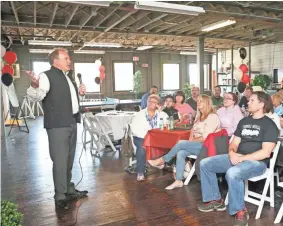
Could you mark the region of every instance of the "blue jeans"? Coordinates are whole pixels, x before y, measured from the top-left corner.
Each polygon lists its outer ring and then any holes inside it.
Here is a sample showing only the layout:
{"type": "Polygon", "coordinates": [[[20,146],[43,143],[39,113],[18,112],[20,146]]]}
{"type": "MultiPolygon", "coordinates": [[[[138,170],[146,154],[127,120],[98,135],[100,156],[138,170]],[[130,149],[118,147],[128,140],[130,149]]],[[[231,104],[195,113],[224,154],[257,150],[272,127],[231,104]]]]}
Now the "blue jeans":
{"type": "Polygon", "coordinates": [[[167,154],[163,156],[163,160],[166,162],[168,162],[177,155],[176,168],[176,180],[182,180],[183,178],[183,173],[185,169],[185,168],[186,160],[185,162],[186,157],[190,155],[194,155],[198,156],[199,153],[202,146],[202,143],[200,142],[193,142],[185,140],[180,140],[167,154]]]}
{"type": "Polygon", "coordinates": [[[234,166],[230,161],[228,154],[224,154],[211,157],[201,160],[200,165],[201,186],[203,202],[208,202],[214,200],[220,200],[221,196],[219,190],[217,178],[216,173],[226,173],[225,177],[227,181],[229,190],[228,197],[229,203],[228,210],[230,215],[234,215],[245,207],[244,196],[244,180],[257,176],[262,175],[265,171],[267,167],[266,164],[260,161],[244,161],[234,166]]]}
{"type": "Polygon", "coordinates": [[[136,152],[137,168],[137,173],[140,174],[144,174],[145,170],[146,158],[146,152],[144,148],[143,147],[143,143],[144,139],[142,138],[136,137],[134,136],[133,138],[135,146],[136,146],[136,152]]]}

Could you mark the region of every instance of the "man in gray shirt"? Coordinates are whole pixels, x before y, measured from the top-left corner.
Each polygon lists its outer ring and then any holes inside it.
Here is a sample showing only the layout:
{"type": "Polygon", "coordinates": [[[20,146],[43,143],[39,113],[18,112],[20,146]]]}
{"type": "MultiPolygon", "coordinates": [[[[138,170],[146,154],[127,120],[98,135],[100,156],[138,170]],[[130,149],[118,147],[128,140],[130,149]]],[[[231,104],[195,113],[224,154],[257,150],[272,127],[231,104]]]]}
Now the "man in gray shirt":
{"type": "Polygon", "coordinates": [[[191,94],[191,98],[190,98],[185,102],[188,104],[195,110],[193,111],[197,111],[197,101],[199,94],[199,87],[194,86],[193,88],[192,86],[191,94]]]}

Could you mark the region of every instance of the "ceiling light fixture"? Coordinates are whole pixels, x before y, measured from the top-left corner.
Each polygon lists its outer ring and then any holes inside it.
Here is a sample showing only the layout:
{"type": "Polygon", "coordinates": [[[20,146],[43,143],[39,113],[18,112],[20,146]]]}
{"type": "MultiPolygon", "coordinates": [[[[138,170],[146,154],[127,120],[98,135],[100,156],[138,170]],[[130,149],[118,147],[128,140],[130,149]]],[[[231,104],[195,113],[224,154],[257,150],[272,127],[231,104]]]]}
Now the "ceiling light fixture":
{"type": "Polygon", "coordinates": [[[231,25],[236,23],[236,21],[234,20],[221,20],[223,21],[219,21],[215,23],[205,26],[201,28],[201,31],[206,32],[207,32],[217,29],[231,25]]]}
{"type": "Polygon", "coordinates": [[[105,47],[112,48],[110,47],[117,48],[124,47],[119,43],[93,43],[87,42],[83,44],[85,45],[83,46],[92,47],[105,47]]]}
{"type": "Polygon", "coordinates": [[[76,4],[80,4],[94,6],[102,6],[109,7],[110,5],[110,1],[61,1],[59,2],[64,2],[76,4]]]}
{"type": "Polygon", "coordinates": [[[74,53],[77,54],[97,54],[101,55],[105,54],[105,51],[99,50],[74,50],[74,53]]]}
{"type": "Polygon", "coordinates": [[[155,11],[166,13],[184,14],[186,15],[197,16],[201,13],[205,13],[205,10],[201,7],[190,6],[179,4],[175,4],[163,2],[147,1],[137,1],[134,7],[136,9],[146,10],[155,11]]]}
{"type": "Polygon", "coordinates": [[[48,53],[48,54],[52,52],[54,50],[52,49],[29,49],[29,52],[32,53],[48,53]]]}
{"type": "Polygon", "coordinates": [[[181,55],[197,55],[197,52],[181,51],[180,54],[181,55]]]}
{"type": "Polygon", "coordinates": [[[28,44],[31,45],[39,45],[54,46],[72,46],[73,44],[72,42],[66,41],[53,41],[37,40],[28,40],[28,44]]]}
{"type": "Polygon", "coordinates": [[[137,48],[137,50],[141,50],[139,51],[150,49],[154,47],[152,46],[141,46],[137,48]]]}

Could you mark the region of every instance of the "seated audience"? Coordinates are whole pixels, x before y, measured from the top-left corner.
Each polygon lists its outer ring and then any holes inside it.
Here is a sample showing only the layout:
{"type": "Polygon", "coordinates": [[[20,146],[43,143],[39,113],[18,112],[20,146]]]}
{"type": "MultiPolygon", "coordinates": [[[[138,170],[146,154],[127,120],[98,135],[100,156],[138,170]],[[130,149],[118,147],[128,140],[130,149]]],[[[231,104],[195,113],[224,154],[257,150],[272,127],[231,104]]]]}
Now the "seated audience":
{"type": "Polygon", "coordinates": [[[142,96],[141,101],[141,108],[144,109],[147,107],[147,103],[148,97],[152,94],[158,94],[158,90],[157,86],[152,86],[149,92],[146,93],[142,96]]]}
{"type": "Polygon", "coordinates": [[[193,108],[196,113],[197,109],[197,101],[199,94],[199,87],[193,86],[191,90],[191,97],[185,102],[188,104],[193,108]]]}
{"type": "Polygon", "coordinates": [[[274,107],[274,111],[280,118],[283,114],[283,107],[281,103],[281,98],[279,94],[275,94],[271,96],[272,102],[274,107]]]}
{"type": "Polygon", "coordinates": [[[160,99],[158,95],[154,94],[153,94],[149,96],[147,103],[147,108],[144,109],[137,113],[136,114],[130,126],[133,134],[133,138],[136,148],[137,170],[137,181],[141,181],[145,179],[144,175],[146,160],[146,153],[143,147],[143,141],[146,134],[149,130],[159,128],[160,119],[162,118],[164,123],[166,123],[166,118],[167,120],[168,116],[165,112],[161,111],[161,112],[158,110],[159,104],[160,99]]]}
{"type": "Polygon", "coordinates": [[[245,206],[244,195],[245,191],[244,186],[244,180],[263,174],[265,171],[269,162],[269,159],[278,139],[278,130],[274,122],[264,114],[270,111],[268,108],[268,95],[263,92],[254,92],[250,98],[248,105],[248,110],[252,115],[244,118],[240,121],[234,134],[234,137],[229,146],[229,153],[215,156],[204,159],[200,162],[200,170],[202,197],[204,204],[199,204],[198,209],[203,212],[218,211],[224,211],[226,207],[219,191],[218,183],[216,173],[226,173],[226,178],[228,185],[229,215],[235,215],[235,217],[233,225],[248,225],[249,214],[245,206]]]}
{"type": "Polygon", "coordinates": [[[270,111],[267,111],[265,115],[269,117],[269,118],[273,120],[277,127],[280,132],[282,129],[280,123],[280,117],[274,112],[274,108],[272,103],[272,99],[269,95],[268,97],[268,105],[267,109],[270,111]]]}
{"type": "Polygon", "coordinates": [[[251,96],[253,92],[253,89],[251,87],[247,87],[245,90],[244,96],[242,96],[241,100],[240,98],[239,106],[241,109],[244,105],[245,110],[246,109],[248,108],[248,103],[251,96]]]}
{"type": "Polygon", "coordinates": [[[229,92],[224,95],[224,107],[221,108],[217,110],[217,113],[219,117],[221,125],[221,129],[222,128],[226,129],[229,137],[231,137],[236,129],[239,122],[243,117],[243,115],[238,105],[237,106],[238,101],[238,97],[233,93],[231,92],[229,92]]]}
{"type": "Polygon", "coordinates": [[[211,96],[213,104],[213,106],[216,108],[214,109],[218,109],[222,107],[223,105],[223,97],[221,97],[221,87],[219,86],[215,86],[214,89],[214,93],[212,97],[211,96]]]}
{"type": "Polygon", "coordinates": [[[165,106],[163,110],[169,117],[173,117],[175,123],[179,122],[179,117],[178,110],[174,108],[174,100],[173,96],[169,95],[165,97],[165,103],[164,107],[165,106]]]}
{"type": "Polygon", "coordinates": [[[185,99],[185,95],[184,92],[180,91],[177,91],[175,95],[175,103],[174,107],[177,111],[178,109],[180,121],[177,125],[188,124],[193,122],[189,122],[189,116],[191,113],[194,118],[195,113],[193,109],[189,104],[185,103],[184,104],[185,99]]]}
{"type": "Polygon", "coordinates": [[[200,95],[198,99],[197,106],[199,112],[198,112],[196,120],[192,130],[190,134],[189,140],[182,140],[177,143],[167,154],[162,157],[155,160],[148,160],[149,164],[155,167],[162,169],[164,166],[165,162],[169,162],[177,155],[176,170],[176,178],[175,182],[166,188],[167,190],[171,190],[177,187],[182,187],[183,185],[182,178],[183,180],[183,174],[185,167],[186,161],[186,157],[190,155],[199,155],[202,144],[206,138],[209,134],[215,132],[220,129],[220,122],[218,117],[214,110],[212,103],[211,97],[204,95],[200,95]]]}

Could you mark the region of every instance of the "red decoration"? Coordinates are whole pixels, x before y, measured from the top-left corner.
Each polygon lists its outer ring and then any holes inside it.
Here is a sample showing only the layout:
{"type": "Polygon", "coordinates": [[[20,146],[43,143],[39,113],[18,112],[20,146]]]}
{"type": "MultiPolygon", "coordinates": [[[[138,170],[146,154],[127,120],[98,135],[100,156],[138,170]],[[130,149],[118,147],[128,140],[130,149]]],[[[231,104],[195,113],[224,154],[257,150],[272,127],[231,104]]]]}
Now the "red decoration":
{"type": "Polygon", "coordinates": [[[11,51],[7,51],[4,56],[4,59],[7,63],[11,65],[15,63],[17,60],[17,56],[15,52],[11,51]]]}
{"type": "Polygon", "coordinates": [[[248,68],[247,65],[243,64],[241,64],[239,68],[243,73],[247,73],[248,72],[248,68]]]}
{"type": "Polygon", "coordinates": [[[103,72],[100,73],[100,77],[101,83],[105,78],[105,73],[103,72]]]}
{"type": "Polygon", "coordinates": [[[245,72],[242,77],[241,82],[246,83],[244,84],[248,84],[250,80],[250,78],[245,72]]]}
{"type": "Polygon", "coordinates": [[[102,64],[99,68],[100,73],[104,72],[105,70],[105,68],[102,64]]]}
{"type": "Polygon", "coordinates": [[[5,65],[2,69],[2,74],[8,73],[9,74],[14,75],[14,68],[10,65],[5,65]]]}

